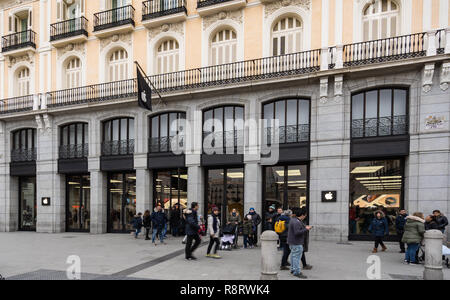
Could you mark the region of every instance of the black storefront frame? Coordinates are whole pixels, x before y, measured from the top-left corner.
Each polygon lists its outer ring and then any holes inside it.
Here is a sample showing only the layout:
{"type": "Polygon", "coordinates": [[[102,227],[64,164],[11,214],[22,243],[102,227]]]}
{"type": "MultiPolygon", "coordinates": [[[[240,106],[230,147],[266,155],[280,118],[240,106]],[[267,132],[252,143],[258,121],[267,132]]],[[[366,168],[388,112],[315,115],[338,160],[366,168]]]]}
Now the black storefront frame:
{"type": "MultiPolygon", "coordinates": [[[[268,208],[265,203],[266,201],[266,169],[272,167],[284,167],[284,175],[285,175],[289,167],[299,165],[307,167],[307,172],[306,197],[307,195],[306,202],[306,207],[307,215],[306,222],[309,223],[310,201],[310,162],[301,161],[296,163],[292,162],[286,163],[282,163],[274,165],[263,166],[262,185],[262,205],[261,210],[262,208],[261,214],[263,218],[263,222],[265,220],[265,216],[267,213],[268,208]]],[[[288,199],[288,189],[286,188],[283,194],[284,199],[283,200],[283,210],[287,209],[288,199]]],[[[284,185],[287,187],[288,176],[285,176],[284,177],[284,185]]]]}
{"type": "MultiPolygon", "coordinates": [[[[70,229],[69,226],[69,202],[70,204],[69,197],[69,181],[70,177],[79,176],[80,178],[80,206],[86,204],[82,201],[84,198],[84,192],[83,185],[85,182],[83,179],[84,176],[90,176],[90,174],[88,173],[84,173],[80,174],[67,174],[66,177],[66,192],[65,190],[66,198],[66,223],[65,221],[66,228],[66,232],[90,232],[90,226],[86,229],[70,229]]],[[[89,213],[91,217],[91,211],[89,206],[89,213]]],[[[78,217],[79,223],[81,219],[79,215],[78,217]]],[[[90,185],[90,179],[89,181],[89,187],[90,185]]],[[[89,204],[91,204],[90,201],[89,204]]]]}
{"type": "Polygon", "coordinates": [[[18,217],[18,230],[21,231],[27,231],[34,232],[36,231],[37,221],[35,225],[34,223],[34,228],[23,228],[22,225],[22,217],[21,219],[22,211],[22,182],[24,178],[34,178],[34,205],[33,209],[35,214],[34,218],[35,217],[37,220],[37,177],[35,176],[21,176],[19,177],[18,178],[18,194],[19,203],[18,208],[19,212],[18,217]]]}
{"type": "MultiPolygon", "coordinates": [[[[107,173],[107,233],[129,233],[133,230],[126,230],[126,222],[124,222],[124,207],[125,209],[124,201],[124,197],[127,191],[128,184],[126,184],[126,175],[132,175],[137,176],[136,171],[120,171],[116,172],[112,171],[107,173]],[[111,182],[110,182],[112,174],[121,174],[123,177],[122,198],[121,199],[121,212],[120,223],[122,227],[122,230],[112,230],[111,207],[112,202],[111,195],[111,182]]],[[[137,193],[137,188],[136,191],[137,193]]]]}
{"type": "MultiPolygon", "coordinates": [[[[401,188],[400,205],[399,210],[404,209],[405,201],[405,177],[406,161],[407,157],[401,156],[383,156],[385,157],[365,158],[350,159],[350,166],[352,162],[376,161],[391,160],[400,160],[402,177],[401,188]]],[[[347,219],[348,223],[348,241],[373,241],[373,237],[370,233],[365,235],[355,234],[350,234],[350,217],[349,214],[347,219]]],[[[384,237],[385,242],[386,241],[398,242],[400,238],[396,235],[388,235],[384,237]]],[[[348,202],[349,206],[352,200],[350,186],[351,188],[351,179],[349,175],[349,196],[348,202]]],[[[350,175],[351,170],[349,168],[349,173],[350,175]]]]}
{"type": "MultiPolygon", "coordinates": [[[[245,208],[245,165],[236,165],[232,166],[218,166],[204,167],[204,182],[206,183],[204,186],[204,200],[203,215],[206,223],[207,223],[208,209],[208,188],[209,184],[208,179],[208,174],[210,170],[224,170],[223,181],[223,193],[222,208],[220,212],[221,218],[221,224],[225,224],[227,219],[227,209],[228,205],[227,200],[227,174],[229,169],[238,169],[238,168],[243,170],[243,191],[244,199],[243,197],[244,206],[245,208]]],[[[245,209],[244,212],[245,215],[245,209]]]]}

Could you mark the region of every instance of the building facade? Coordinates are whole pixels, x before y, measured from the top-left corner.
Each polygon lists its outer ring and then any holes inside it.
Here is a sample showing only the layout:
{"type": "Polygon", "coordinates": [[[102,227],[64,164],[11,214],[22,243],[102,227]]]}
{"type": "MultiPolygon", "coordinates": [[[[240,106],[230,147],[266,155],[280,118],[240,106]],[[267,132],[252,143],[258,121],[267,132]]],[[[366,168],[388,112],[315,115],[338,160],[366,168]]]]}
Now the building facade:
{"type": "Polygon", "coordinates": [[[133,215],[162,203],[168,210],[177,202],[183,207],[194,201],[200,203],[202,215],[206,215],[213,205],[220,207],[223,219],[234,207],[243,215],[253,206],[262,216],[270,205],[286,208],[307,207],[313,238],[332,240],[364,239],[368,236],[367,227],[375,210],[382,209],[390,220],[391,236],[395,238],[394,221],[399,208],[430,213],[434,208],[450,214],[450,89],[450,15],[448,0],[154,0],[147,1],[125,0],[42,0],[38,1],[0,1],[0,33],[3,39],[0,60],[0,231],[33,230],[40,232],[84,231],[93,233],[128,232],[133,215]],[[161,97],[154,92],[152,112],[138,107],[135,61],[141,65],[161,97]]]}

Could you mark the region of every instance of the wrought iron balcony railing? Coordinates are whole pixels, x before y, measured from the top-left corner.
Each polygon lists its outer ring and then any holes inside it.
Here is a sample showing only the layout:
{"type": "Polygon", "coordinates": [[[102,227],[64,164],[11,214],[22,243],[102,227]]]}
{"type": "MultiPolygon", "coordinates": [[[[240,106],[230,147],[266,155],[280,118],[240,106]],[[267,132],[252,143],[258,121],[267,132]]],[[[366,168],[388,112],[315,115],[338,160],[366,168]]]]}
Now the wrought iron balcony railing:
{"type": "Polygon", "coordinates": [[[197,8],[199,8],[208,6],[218,4],[225,2],[231,1],[233,0],[197,0],[197,8]]]}
{"type": "Polygon", "coordinates": [[[5,52],[19,49],[23,48],[30,47],[36,48],[36,44],[35,42],[36,38],[36,34],[34,31],[30,30],[26,30],[26,31],[19,32],[7,35],[2,37],[2,52],[5,52]]]}
{"type": "Polygon", "coordinates": [[[230,154],[230,151],[236,154],[243,154],[244,136],[243,130],[230,130],[232,131],[218,132],[203,132],[203,152],[206,154],[211,154],[215,150],[221,151],[221,153],[215,153],[218,154],[230,154]]]}
{"type": "Polygon", "coordinates": [[[343,52],[343,66],[352,66],[391,61],[423,56],[426,56],[425,41],[425,33],[417,33],[415,34],[407,35],[390,38],[376,40],[352,44],[344,45],[343,52]]]}
{"type": "Polygon", "coordinates": [[[59,158],[62,159],[72,159],[83,158],[87,158],[89,153],[88,144],[72,144],[68,145],[60,145],[59,148],[59,158]]]}
{"type": "Polygon", "coordinates": [[[184,150],[185,144],[184,136],[169,136],[171,137],[167,137],[151,138],[149,140],[149,153],[158,153],[173,152],[172,143],[173,142],[177,143],[178,147],[178,149],[174,149],[178,152],[184,150]]]}
{"type": "MultiPolygon", "coordinates": [[[[312,50],[303,52],[225,64],[206,67],[150,76],[149,79],[160,92],[168,92],[238,83],[254,80],[269,79],[308,73],[320,70],[320,50],[312,50]]],[[[48,108],[60,106],[93,102],[99,102],[130,97],[135,97],[137,94],[137,83],[135,79],[125,80],[70,89],[51,92],[47,94],[47,104],[48,108]]]]}
{"type": "Polygon", "coordinates": [[[82,35],[88,36],[87,28],[88,20],[84,17],[79,17],[81,18],[76,18],[56,23],[49,25],[51,26],[50,31],[50,41],[54,41],[71,37],[75,36],[82,35]]]}
{"type": "Polygon", "coordinates": [[[17,97],[1,100],[0,101],[0,115],[2,114],[18,112],[29,111],[33,109],[33,100],[34,96],[32,95],[29,95],[25,96],[17,97]]]}
{"type": "Polygon", "coordinates": [[[129,139],[129,140],[107,141],[102,142],[101,149],[103,157],[104,156],[113,156],[126,155],[130,155],[134,154],[134,139],[129,139]]]}
{"type": "Polygon", "coordinates": [[[98,31],[110,28],[124,25],[129,24],[135,25],[134,18],[135,9],[132,5],[122,6],[124,7],[115,8],[110,10],[97,13],[94,14],[94,31],[98,31]]]}
{"type": "Polygon", "coordinates": [[[404,115],[399,116],[374,118],[358,119],[352,120],[351,126],[351,130],[352,138],[374,137],[387,136],[400,135],[404,135],[408,134],[408,116],[404,115]]]}
{"type": "Polygon", "coordinates": [[[30,148],[26,149],[15,149],[11,150],[11,161],[14,162],[29,162],[36,161],[37,153],[37,149],[35,148],[30,148]]]}
{"type": "Polygon", "coordinates": [[[299,124],[297,125],[280,126],[277,128],[268,127],[264,128],[264,140],[263,140],[266,145],[270,145],[275,138],[276,135],[278,135],[280,144],[298,143],[307,142],[310,140],[310,124],[299,124]],[[275,131],[278,129],[278,132],[275,131]]]}
{"type": "Polygon", "coordinates": [[[144,20],[148,20],[150,19],[177,13],[183,12],[187,13],[186,6],[186,0],[151,0],[143,2],[143,6],[142,19],[144,20]]]}

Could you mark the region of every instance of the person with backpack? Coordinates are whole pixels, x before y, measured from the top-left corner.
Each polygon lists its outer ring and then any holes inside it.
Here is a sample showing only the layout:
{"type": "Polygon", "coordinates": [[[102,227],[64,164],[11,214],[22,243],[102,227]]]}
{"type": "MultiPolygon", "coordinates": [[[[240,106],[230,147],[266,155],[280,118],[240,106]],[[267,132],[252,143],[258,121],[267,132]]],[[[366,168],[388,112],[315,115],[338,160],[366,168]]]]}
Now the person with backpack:
{"type": "Polygon", "coordinates": [[[149,234],[151,227],[151,219],[150,212],[151,211],[147,210],[144,212],[143,221],[143,225],[145,229],[145,240],[150,240],[149,235],[149,234]]]}
{"type": "Polygon", "coordinates": [[[247,247],[252,248],[253,248],[253,223],[251,215],[247,215],[243,222],[242,228],[243,238],[244,249],[247,249],[247,247]]]}
{"type": "Polygon", "coordinates": [[[220,223],[219,210],[217,207],[213,207],[211,215],[208,216],[208,229],[207,229],[210,236],[210,241],[208,246],[207,251],[206,257],[216,258],[217,259],[222,258],[217,254],[218,248],[219,250],[220,242],[219,238],[220,236],[220,223]],[[213,246],[215,245],[213,253],[214,254],[210,254],[213,246]]]}
{"type": "Polygon", "coordinates": [[[280,243],[280,247],[283,251],[283,253],[281,263],[280,270],[289,270],[290,263],[289,265],[288,260],[288,258],[291,252],[288,244],[287,243],[289,223],[292,213],[290,210],[286,210],[278,219],[275,224],[275,232],[278,234],[280,243]]]}
{"type": "Polygon", "coordinates": [[[135,230],[135,239],[137,239],[143,225],[142,217],[142,213],[139,212],[137,215],[135,215],[131,223],[133,227],[135,230]]]}

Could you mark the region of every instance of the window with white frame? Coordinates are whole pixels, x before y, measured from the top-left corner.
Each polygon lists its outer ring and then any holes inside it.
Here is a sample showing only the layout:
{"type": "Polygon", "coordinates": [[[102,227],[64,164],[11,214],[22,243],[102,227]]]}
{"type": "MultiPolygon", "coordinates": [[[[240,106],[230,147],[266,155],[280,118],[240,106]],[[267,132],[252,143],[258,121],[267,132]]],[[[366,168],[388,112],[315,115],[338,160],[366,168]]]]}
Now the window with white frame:
{"type": "Polygon", "coordinates": [[[30,71],[29,69],[25,67],[20,70],[17,74],[17,96],[25,96],[30,95],[30,71]]]}
{"type": "Polygon", "coordinates": [[[177,41],[173,39],[169,39],[161,42],[157,49],[156,62],[156,73],[159,74],[166,73],[175,72],[179,70],[179,45],[177,41]]]}
{"type": "Polygon", "coordinates": [[[109,63],[108,67],[109,69],[108,71],[109,81],[115,81],[124,80],[128,78],[128,54],[126,50],[122,49],[118,49],[118,50],[113,51],[111,55],[109,57],[109,63]]]}
{"type": "Polygon", "coordinates": [[[71,59],[70,59],[66,66],[66,81],[65,88],[69,88],[67,89],[73,88],[80,87],[82,83],[82,75],[81,60],[78,58],[73,58],[71,59]]]}
{"type": "Polygon", "coordinates": [[[301,42],[302,36],[302,22],[298,18],[291,16],[287,16],[279,20],[272,28],[272,55],[274,56],[300,52],[302,46],[301,42]]]}
{"type": "Polygon", "coordinates": [[[393,37],[398,35],[400,22],[399,8],[398,4],[394,1],[390,0],[375,0],[374,2],[366,7],[363,12],[363,40],[365,41],[381,39],[393,37]]]}
{"type": "Polygon", "coordinates": [[[232,29],[228,28],[219,31],[213,35],[211,40],[210,55],[210,65],[216,65],[230,63],[237,61],[237,36],[236,32],[232,29]]]}

